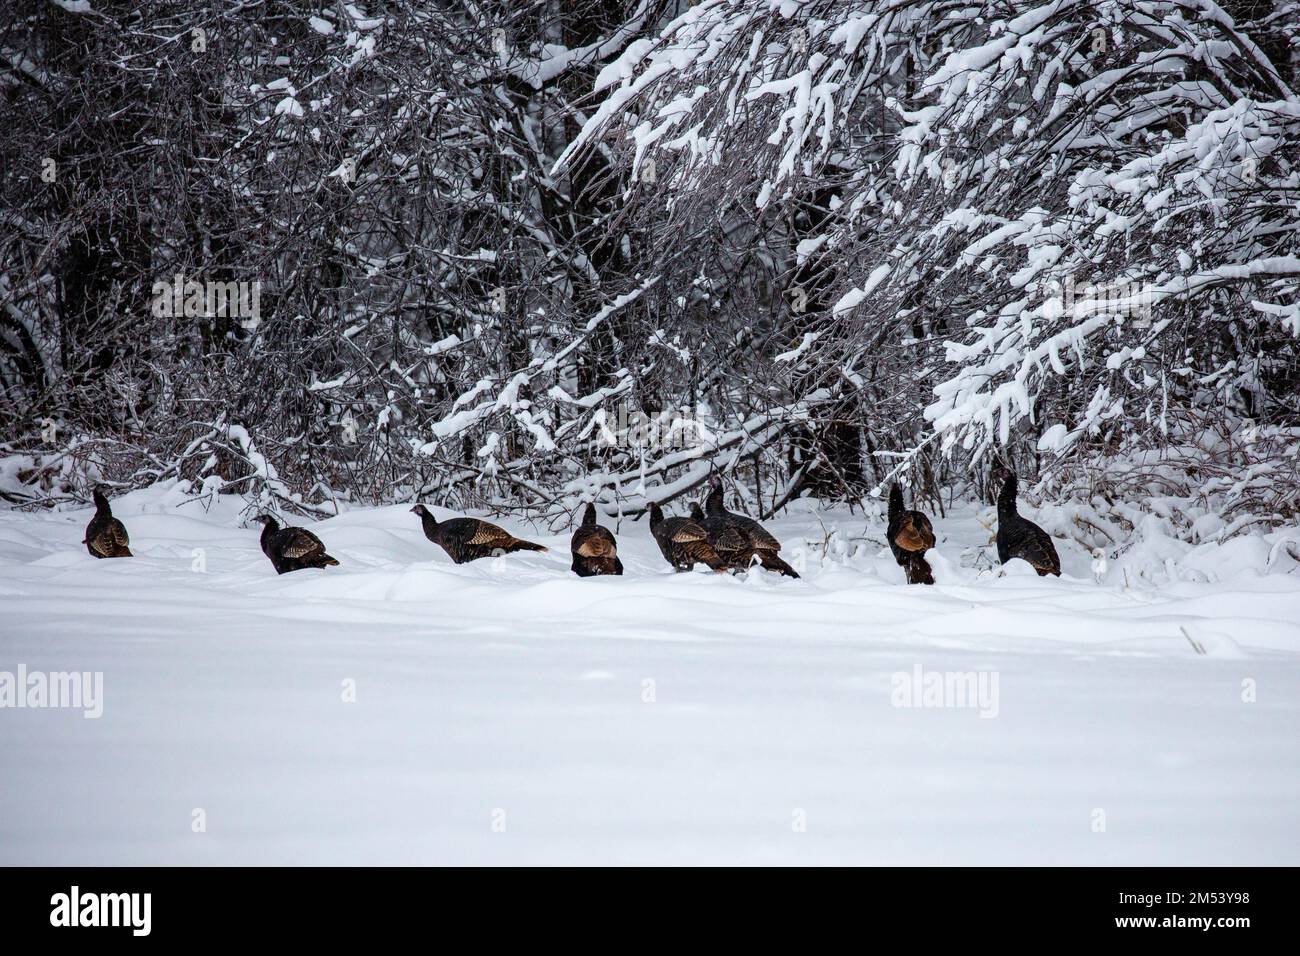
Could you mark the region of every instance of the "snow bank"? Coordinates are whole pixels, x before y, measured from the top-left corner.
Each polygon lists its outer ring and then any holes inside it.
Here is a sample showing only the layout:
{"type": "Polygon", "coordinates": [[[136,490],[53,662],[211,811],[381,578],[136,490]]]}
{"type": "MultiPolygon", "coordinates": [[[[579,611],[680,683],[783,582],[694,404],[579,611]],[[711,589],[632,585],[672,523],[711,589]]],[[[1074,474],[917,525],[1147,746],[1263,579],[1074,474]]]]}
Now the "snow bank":
{"type": "MultiPolygon", "coordinates": [[[[805,501],[771,525],[804,578],[671,573],[639,521],[616,526],[626,576],[580,580],[568,571],[568,531],[497,519],[553,549],[456,567],[425,539],[406,506],[353,510],[311,526],[342,566],[276,577],[234,497],[214,498],[208,511],[172,485],[115,500],[138,558],[96,562],[80,543],[89,509],[34,514],[0,511],[0,670],[103,672],[103,717],[50,709],[0,709],[4,788],[0,864],[289,863],[963,863],[1202,864],[1299,863],[1300,567],[1265,536],[1194,546],[1151,532],[1100,572],[1086,544],[1060,537],[1063,578],[999,572],[991,555],[993,509],[966,505],[936,520],[935,587],[908,587],[884,545],[883,515],[819,510],[805,501]],[[975,706],[925,704],[930,678],[981,677],[998,699],[975,706]]],[[[1067,512],[1023,507],[1054,532],[1067,512]]]]}

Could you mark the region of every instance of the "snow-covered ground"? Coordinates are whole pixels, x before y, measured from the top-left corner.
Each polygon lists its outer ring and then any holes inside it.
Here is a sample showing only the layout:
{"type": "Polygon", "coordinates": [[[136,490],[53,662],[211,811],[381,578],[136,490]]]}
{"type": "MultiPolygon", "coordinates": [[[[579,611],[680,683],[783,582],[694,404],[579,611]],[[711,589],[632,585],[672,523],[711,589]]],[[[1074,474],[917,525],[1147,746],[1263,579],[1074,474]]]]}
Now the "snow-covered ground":
{"type": "Polygon", "coordinates": [[[553,535],[501,518],[512,531],[535,533],[554,550],[456,567],[426,540],[407,506],[355,510],[312,526],[342,566],[276,577],[233,499],[206,509],[173,488],[134,493],[113,502],[130,531],[135,560],[94,561],[80,543],[90,512],[0,513],[0,672],[103,672],[102,717],[87,720],[78,709],[0,709],[0,864],[564,863],[1167,864],[1300,864],[1300,568],[1279,544],[1286,532],[1192,549],[1168,539],[1142,542],[1098,573],[1084,548],[1058,538],[1066,573],[1060,580],[989,570],[991,509],[967,506],[936,520],[935,588],[909,587],[884,548],[881,518],[808,508],[768,524],[806,571],[803,580],[671,573],[639,520],[617,528],[626,576],[580,580],[569,572],[568,531],[553,535]],[[948,678],[945,707],[900,706],[913,685],[948,678]],[[956,682],[967,672],[983,694],[962,707],[956,682]]]}

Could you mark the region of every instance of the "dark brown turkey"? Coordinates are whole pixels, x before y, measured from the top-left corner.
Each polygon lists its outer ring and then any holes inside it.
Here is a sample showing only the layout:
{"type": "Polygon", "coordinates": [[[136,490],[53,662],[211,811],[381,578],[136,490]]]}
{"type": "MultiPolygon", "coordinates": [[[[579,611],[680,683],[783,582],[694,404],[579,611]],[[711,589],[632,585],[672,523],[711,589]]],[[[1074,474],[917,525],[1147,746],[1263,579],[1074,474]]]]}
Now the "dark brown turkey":
{"type": "Polygon", "coordinates": [[[999,560],[1004,564],[1016,557],[1024,560],[1034,567],[1040,576],[1060,575],[1060,560],[1051,538],[1041,527],[1018,514],[1017,504],[1018,482],[1015,473],[1005,469],[999,469],[1006,474],[998,500],[998,526],[996,541],[999,560]]]}
{"type": "Polygon", "coordinates": [[[498,526],[480,519],[463,517],[439,522],[424,505],[417,505],[409,510],[420,516],[425,536],[432,542],[440,546],[455,563],[459,564],[483,558],[521,551],[545,552],[549,550],[544,546],[517,538],[498,526]]]}
{"type": "Polygon", "coordinates": [[[323,543],[316,535],[305,529],[291,526],[281,527],[275,518],[269,515],[262,515],[257,518],[263,525],[260,541],[262,550],[270,560],[279,575],[298,570],[339,565],[338,560],[326,553],[323,543]]]}
{"type": "Polygon", "coordinates": [[[746,571],[756,560],[763,568],[794,578],[799,578],[799,574],[779,556],[780,542],[754,519],[727,511],[725,507],[721,482],[715,482],[705,500],[703,526],[714,549],[730,568],[746,571]]]}
{"type": "Polygon", "coordinates": [[[572,570],[580,576],[623,575],[623,566],[617,555],[617,548],[614,536],[608,529],[597,524],[597,513],[594,503],[587,503],[582,522],[574,532],[571,541],[571,548],[573,559],[572,570]]]}
{"type": "Polygon", "coordinates": [[[659,504],[652,502],[650,506],[650,529],[665,559],[678,571],[690,571],[696,563],[704,564],[714,571],[726,570],[727,564],[715,551],[708,541],[708,534],[698,522],[686,517],[665,517],[659,504]]]}
{"type": "Polygon", "coordinates": [[[129,538],[125,527],[121,521],[112,515],[109,501],[104,492],[104,486],[100,485],[93,488],[93,499],[96,506],[96,513],[87,526],[84,541],[91,556],[102,558],[133,557],[132,553],[129,549],[129,538]]]}
{"type": "Polygon", "coordinates": [[[926,515],[919,511],[905,509],[902,488],[895,482],[890,491],[887,533],[890,548],[897,562],[904,570],[909,584],[934,584],[931,569],[924,556],[927,551],[935,546],[935,537],[930,521],[926,515]]]}

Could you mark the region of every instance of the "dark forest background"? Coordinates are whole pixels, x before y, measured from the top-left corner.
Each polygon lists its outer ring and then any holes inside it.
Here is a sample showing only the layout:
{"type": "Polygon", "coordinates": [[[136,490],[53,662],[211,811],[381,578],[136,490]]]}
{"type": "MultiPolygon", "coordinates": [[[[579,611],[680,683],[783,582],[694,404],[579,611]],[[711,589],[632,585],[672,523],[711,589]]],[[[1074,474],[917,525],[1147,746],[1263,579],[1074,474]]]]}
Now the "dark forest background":
{"type": "Polygon", "coordinates": [[[987,465],[1002,456],[1057,497],[1197,501],[1227,514],[1230,528],[1294,518],[1300,505],[1300,98],[1300,8],[1286,1],[944,2],[564,0],[470,3],[139,2],[0,0],[0,494],[19,505],[83,497],[94,479],[135,486],[180,477],[202,490],[270,497],[299,512],[420,497],[452,506],[567,510],[585,496],[626,512],[696,489],[715,470],[731,472],[752,513],[770,514],[798,494],[856,501],[896,477],[932,503],[984,490],[987,465]],[[157,290],[180,282],[257,286],[256,311],[159,309],[157,290]]]}

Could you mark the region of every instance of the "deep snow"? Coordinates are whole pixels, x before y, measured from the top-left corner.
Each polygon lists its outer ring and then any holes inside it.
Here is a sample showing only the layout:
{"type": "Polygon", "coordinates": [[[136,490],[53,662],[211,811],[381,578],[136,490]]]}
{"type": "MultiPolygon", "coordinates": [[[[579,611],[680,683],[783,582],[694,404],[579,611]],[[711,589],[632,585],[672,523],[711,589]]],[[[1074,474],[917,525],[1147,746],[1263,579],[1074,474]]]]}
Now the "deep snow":
{"type": "Polygon", "coordinates": [[[312,526],[343,566],[276,577],[233,498],[206,509],[174,488],[132,493],[114,502],[137,558],[96,562],[79,543],[91,511],[0,514],[0,671],[103,671],[103,716],[93,720],[72,709],[0,709],[0,864],[279,863],[930,863],[1300,864],[1300,567],[1277,545],[1289,532],[1193,548],[1156,536],[1109,560],[1101,581],[1085,548],[1058,537],[1066,576],[1058,580],[990,569],[992,509],[967,505],[936,521],[935,587],[907,586],[884,546],[882,517],[805,509],[768,524],[806,571],[803,580],[671,573],[639,520],[617,528],[625,577],[580,579],[569,572],[568,529],[554,535],[506,517],[495,520],[554,549],[456,567],[424,538],[409,505],[351,511],[312,526]],[[921,672],[980,672],[997,682],[996,708],[898,708],[895,683],[921,672]]]}

